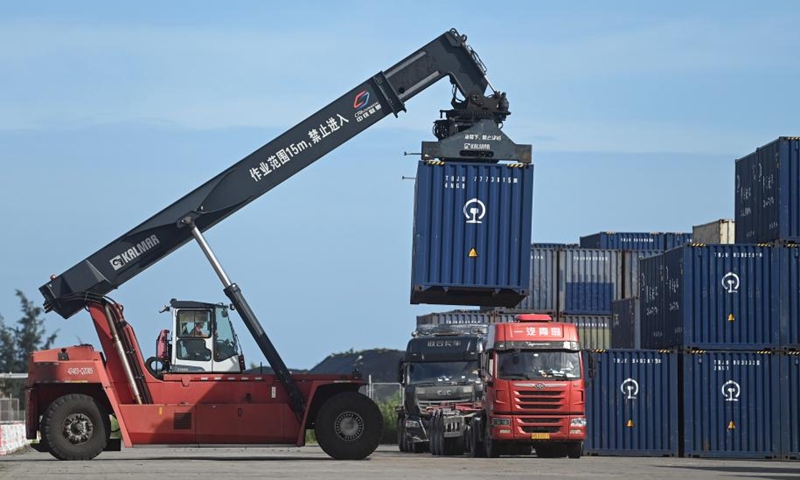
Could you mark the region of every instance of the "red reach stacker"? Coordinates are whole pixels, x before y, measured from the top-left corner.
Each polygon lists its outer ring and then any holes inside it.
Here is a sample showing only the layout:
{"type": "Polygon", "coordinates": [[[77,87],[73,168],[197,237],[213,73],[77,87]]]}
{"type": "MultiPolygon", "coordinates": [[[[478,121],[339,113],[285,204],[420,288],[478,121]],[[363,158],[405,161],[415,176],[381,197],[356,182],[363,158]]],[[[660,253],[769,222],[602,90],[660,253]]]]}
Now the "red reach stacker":
{"type": "Polygon", "coordinates": [[[383,421],[377,406],[358,391],[365,382],[356,375],[291,375],[236,283],[231,282],[202,233],[389,114],[405,111],[405,102],[445,76],[453,83],[452,109],[434,123],[438,142],[424,142],[440,156],[463,160],[488,161],[493,151],[514,152],[518,161],[530,164],[531,146],[513,144],[499,129],[509,112],[506,94],[492,90],[481,61],[459,32],[451,29],[387,70],[377,74],[60,275],[55,275],[39,289],[45,298],[45,309],[67,318],[85,309],[94,323],[102,350],[87,344],[36,352],[30,358],[27,392],[27,439],[40,439],[35,447],[63,460],[85,460],[125,445],[281,444],[304,445],[306,430],[314,430],[320,447],[335,459],[361,459],[371,454],[380,442],[383,421]],[[144,354],[123,308],[105,295],[190,241],[196,241],[223,285],[228,305],[173,300],[165,310],[171,314],[171,331],[161,331],[153,355],[144,354]],[[272,373],[247,373],[229,312],[236,311],[272,368],[272,373]],[[466,138],[477,134],[489,138],[478,152],[465,149],[466,138]],[[121,440],[110,438],[113,418],[119,426],[121,440]]]}

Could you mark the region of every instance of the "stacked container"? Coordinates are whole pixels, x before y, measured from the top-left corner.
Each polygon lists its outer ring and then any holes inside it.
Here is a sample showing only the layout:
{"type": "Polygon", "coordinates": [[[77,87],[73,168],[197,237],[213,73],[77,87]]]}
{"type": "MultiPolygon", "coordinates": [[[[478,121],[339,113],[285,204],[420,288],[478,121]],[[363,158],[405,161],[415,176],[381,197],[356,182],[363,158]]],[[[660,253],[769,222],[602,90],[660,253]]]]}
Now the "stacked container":
{"type": "Polygon", "coordinates": [[[557,313],[559,309],[558,304],[559,297],[558,290],[558,271],[559,250],[548,246],[542,247],[535,244],[531,247],[530,256],[530,275],[528,287],[528,296],[519,304],[517,308],[544,313],[557,313]]]}
{"type": "Polygon", "coordinates": [[[600,232],[589,236],[580,237],[580,248],[603,249],[636,250],[652,250],[663,251],[693,242],[691,233],[670,233],[654,232],[650,233],[642,232],[600,232]]]}
{"type": "Polygon", "coordinates": [[[754,152],[736,161],[735,209],[736,233],[736,243],[757,243],[781,241],[797,242],[800,238],[800,137],[782,137],[758,149],[754,152]]]}
{"type": "Polygon", "coordinates": [[[587,373],[586,392],[587,435],[584,450],[589,455],[608,455],[677,456],[679,452],[679,394],[678,357],[675,352],[648,350],[611,350],[603,352],[584,352],[584,368],[587,373]]]}
{"type": "Polygon", "coordinates": [[[662,255],[642,260],[642,283],[640,289],[642,320],[642,345],[646,348],[723,349],[773,349],[780,345],[781,320],[778,314],[780,258],[779,247],[744,245],[711,245],[707,246],[689,246],[669,251],[662,255]]]}
{"type": "Polygon", "coordinates": [[[780,357],[781,385],[780,406],[781,434],[781,458],[795,460],[800,459],[800,402],[797,401],[800,397],[800,351],[787,351],[780,357]]]}
{"type": "Polygon", "coordinates": [[[684,353],[682,357],[683,454],[688,457],[776,458],[781,455],[781,429],[780,408],[781,396],[776,394],[781,388],[783,382],[779,366],[781,357],[770,352],[738,351],[697,351],[684,353]]]}
{"type": "Polygon", "coordinates": [[[433,313],[417,316],[416,320],[417,326],[426,325],[455,325],[478,324],[488,324],[513,322],[515,317],[521,312],[509,311],[491,311],[469,310],[465,309],[463,310],[455,310],[444,312],[433,313]]]}
{"type": "Polygon", "coordinates": [[[560,312],[571,315],[611,315],[611,302],[622,297],[622,259],[621,252],[617,250],[611,250],[573,248],[559,251],[559,298],[560,312]]]}
{"type": "Polygon", "coordinates": [[[692,233],[692,242],[702,244],[730,244],[735,243],[735,221],[727,219],[722,219],[715,221],[700,225],[694,226],[692,233]]]}
{"type": "Polygon", "coordinates": [[[640,292],[642,344],[645,348],[676,348],[681,351],[682,429],[682,454],[694,457],[775,458],[785,455],[780,427],[781,403],[785,363],[780,351],[793,331],[789,310],[797,301],[788,281],[798,270],[798,260],[791,253],[797,249],[778,246],[738,245],[693,245],[671,250],[659,256],[642,260],[640,292]]]}
{"type": "Polygon", "coordinates": [[[638,296],[633,298],[628,298],[612,302],[612,311],[610,327],[610,338],[611,348],[616,349],[641,349],[641,325],[640,304],[638,296]]]}

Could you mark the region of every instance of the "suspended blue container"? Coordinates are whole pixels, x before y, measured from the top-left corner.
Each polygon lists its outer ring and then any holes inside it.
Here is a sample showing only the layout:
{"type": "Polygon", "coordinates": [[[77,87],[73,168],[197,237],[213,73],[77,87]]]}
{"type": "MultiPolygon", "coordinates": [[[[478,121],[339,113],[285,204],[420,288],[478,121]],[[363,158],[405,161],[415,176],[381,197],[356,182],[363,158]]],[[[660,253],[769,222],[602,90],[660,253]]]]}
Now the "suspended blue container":
{"type": "Polygon", "coordinates": [[[761,243],[781,240],[800,241],[800,137],[782,137],[758,149],[754,152],[736,161],[735,209],[736,243],[761,243]]]}
{"type": "Polygon", "coordinates": [[[604,352],[586,352],[584,364],[587,371],[586,396],[587,436],[583,450],[590,455],[647,456],[677,456],[679,451],[679,387],[677,354],[672,352],[649,350],[609,350],[604,352]]]}
{"type": "Polygon", "coordinates": [[[412,268],[411,303],[514,307],[527,295],[530,272],[530,257],[533,185],[533,165],[499,164],[418,162],[415,193],[412,268]]]}
{"type": "Polygon", "coordinates": [[[755,458],[778,458],[781,454],[781,387],[783,383],[779,369],[780,357],[769,353],[737,351],[700,351],[682,354],[683,437],[684,457],[755,458]]]}

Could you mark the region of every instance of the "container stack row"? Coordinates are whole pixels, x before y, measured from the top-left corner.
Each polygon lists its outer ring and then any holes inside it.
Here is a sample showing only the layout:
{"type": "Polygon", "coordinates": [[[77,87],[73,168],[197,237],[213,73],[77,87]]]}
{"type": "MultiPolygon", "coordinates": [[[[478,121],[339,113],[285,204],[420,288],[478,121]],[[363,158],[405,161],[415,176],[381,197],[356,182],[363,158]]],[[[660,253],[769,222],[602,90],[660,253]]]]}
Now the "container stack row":
{"type": "Polygon", "coordinates": [[[587,436],[585,452],[591,455],[652,456],[683,456],[690,457],[800,459],[800,408],[796,400],[799,394],[800,357],[794,352],[754,351],[703,351],[681,352],[670,350],[609,350],[601,352],[585,352],[584,359],[587,375],[587,436]]]}
{"type": "Polygon", "coordinates": [[[800,251],[796,243],[800,238],[800,138],[783,137],[736,161],[736,220],[715,222],[694,228],[694,243],[639,260],[638,294],[612,303],[612,350],[586,352],[587,382],[588,453],[602,455],[655,455],[703,457],[800,459],[800,387],[800,251]]]}

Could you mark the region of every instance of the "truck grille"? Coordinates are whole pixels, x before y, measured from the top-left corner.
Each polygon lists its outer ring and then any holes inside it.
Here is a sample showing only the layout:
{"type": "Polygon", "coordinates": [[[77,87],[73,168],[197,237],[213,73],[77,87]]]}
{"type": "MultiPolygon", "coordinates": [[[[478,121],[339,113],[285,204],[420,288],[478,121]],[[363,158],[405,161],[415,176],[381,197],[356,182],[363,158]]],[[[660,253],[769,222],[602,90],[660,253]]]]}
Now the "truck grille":
{"type": "Polygon", "coordinates": [[[521,430],[525,433],[555,433],[559,432],[561,428],[560,424],[561,420],[560,418],[522,417],[519,420],[521,430]]]}
{"type": "Polygon", "coordinates": [[[518,408],[524,410],[556,410],[562,407],[565,403],[565,390],[559,390],[555,391],[551,390],[544,391],[528,390],[518,390],[514,392],[515,394],[515,403],[518,408]]]}
{"type": "Polygon", "coordinates": [[[418,399],[417,403],[420,409],[423,410],[430,407],[438,407],[444,404],[444,405],[456,403],[468,403],[472,401],[472,399],[469,395],[464,397],[446,399],[424,400],[418,399]]]}

